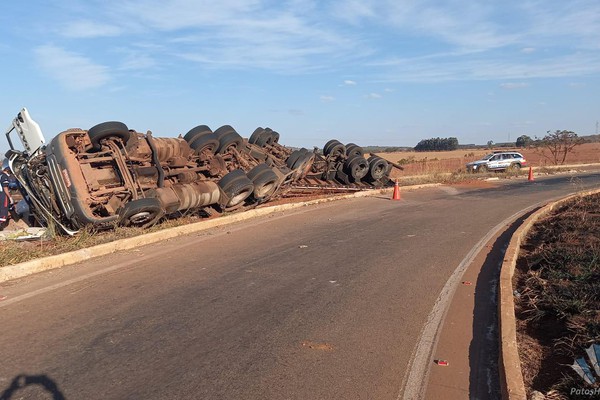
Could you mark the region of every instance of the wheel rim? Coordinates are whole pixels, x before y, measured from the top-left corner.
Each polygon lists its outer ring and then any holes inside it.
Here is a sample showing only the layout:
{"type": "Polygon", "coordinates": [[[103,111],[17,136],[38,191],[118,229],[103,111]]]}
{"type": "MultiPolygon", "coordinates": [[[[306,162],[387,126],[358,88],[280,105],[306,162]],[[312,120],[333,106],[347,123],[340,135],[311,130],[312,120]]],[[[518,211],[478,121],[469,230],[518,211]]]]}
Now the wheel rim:
{"type": "Polygon", "coordinates": [[[151,220],[152,218],[152,213],[147,211],[143,211],[132,215],[129,219],[130,223],[134,225],[137,225],[145,223],[151,220]]]}
{"type": "Polygon", "coordinates": [[[247,197],[248,198],[251,193],[249,189],[246,189],[241,192],[233,197],[229,202],[227,205],[228,207],[232,207],[237,205],[244,201],[247,197]]]}
{"type": "Polygon", "coordinates": [[[255,193],[256,197],[260,198],[264,197],[272,191],[275,185],[275,182],[268,182],[257,190],[255,188],[255,193]]]}
{"type": "Polygon", "coordinates": [[[377,163],[379,164],[376,164],[372,172],[373,177],[377,179],[381,178],[384,174],[386,169],[384,165],[381,163],[377,163]]]}

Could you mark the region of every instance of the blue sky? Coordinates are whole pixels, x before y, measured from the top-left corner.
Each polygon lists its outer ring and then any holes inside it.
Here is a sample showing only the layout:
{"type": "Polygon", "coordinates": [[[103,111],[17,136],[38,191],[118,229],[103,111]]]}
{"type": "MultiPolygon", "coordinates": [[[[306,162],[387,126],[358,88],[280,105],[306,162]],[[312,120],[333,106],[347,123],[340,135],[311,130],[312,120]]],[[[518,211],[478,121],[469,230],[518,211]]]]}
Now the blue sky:
{"type": "Polygon", "coordinates": [[[65,129],[76,127],[87,129],[100,122],[116,119],[141,132],[151,130],[156,136],[175,136],[203,123],[215,129],[229,123],[245,138],[258,126],[268,126],[281,133],[281,143],[293,146],[321,146],[330,138],[367,145],[414,146],[422,138],[456,136],[461,144],[513,141],[522,134],[542,137],[547,130],[568,129],[581,135],[594,134],[600,115],[600,2],[596,0],[472,0],[348,0],[326,1],[300,0],[118,0],[33,0],[25,2],[4,1],[0,9],[0,54],[2,61],[0,119],[6,127],[22,106],[28,108],[48,139],[65,129]]]}

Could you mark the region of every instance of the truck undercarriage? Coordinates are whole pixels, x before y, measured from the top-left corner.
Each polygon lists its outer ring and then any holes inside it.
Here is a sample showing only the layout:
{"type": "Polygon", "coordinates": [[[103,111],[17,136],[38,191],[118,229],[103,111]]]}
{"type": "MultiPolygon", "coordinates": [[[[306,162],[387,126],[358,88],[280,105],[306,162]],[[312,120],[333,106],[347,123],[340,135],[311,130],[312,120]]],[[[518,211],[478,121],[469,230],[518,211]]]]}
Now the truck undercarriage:
{"type": "Polygon", "coordinates": [[[58,134],[47,145],[39,127],[23,108],[5,133],[11,148],[6,155],[33,217],[42,226],[56,226],[71,235],[84,226],[91,225],[98,229],[108,229],[117,225],[147,227],[164,217],[173,217],[189,211],[229,211],[256,206],[295,190],[324,188],[357,190],[388,185],[392,164],[374,155],[366,159],[361,148],[354,144],[345,145],[336,140],[328,141],[322,150],[292,149],[279,144],[279,133],[268,128],[257,128],[248,139],[244,139],[228,124],[213,131],[203,124],[176,138],[157,138],[151,132],[141,133],[130,129],[120,121],[104,122],[87,130],[70,129],[58,134]],[[24,147],[18,151],[11,140],[11,132],[17,133],[24,147]]]}

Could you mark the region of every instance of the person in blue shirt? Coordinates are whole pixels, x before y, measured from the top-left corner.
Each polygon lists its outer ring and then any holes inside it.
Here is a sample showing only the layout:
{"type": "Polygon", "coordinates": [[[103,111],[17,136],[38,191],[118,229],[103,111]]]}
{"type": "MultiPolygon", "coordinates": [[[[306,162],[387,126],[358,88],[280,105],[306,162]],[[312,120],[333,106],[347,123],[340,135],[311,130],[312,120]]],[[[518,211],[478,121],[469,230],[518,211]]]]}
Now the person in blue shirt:
{"type": "Polygon", "coordinates": [[[9,217],[9,213],[10,207],[13,202],[9,189],[10,181],[10,175],[9,173],[10,169],[8,165],[8,160],[4,159],[2,166],[2,170],[0,173],[0,184],[1,188],[0,195],[0,228],[4,228],[7,224],[9,217]]]}

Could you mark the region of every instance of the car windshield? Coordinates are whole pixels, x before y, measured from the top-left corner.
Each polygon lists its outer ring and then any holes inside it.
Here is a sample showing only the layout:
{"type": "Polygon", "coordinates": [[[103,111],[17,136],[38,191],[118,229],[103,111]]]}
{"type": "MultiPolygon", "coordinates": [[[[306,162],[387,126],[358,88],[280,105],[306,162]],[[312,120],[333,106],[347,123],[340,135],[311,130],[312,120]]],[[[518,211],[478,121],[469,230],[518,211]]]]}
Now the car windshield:
{"type": "Polygon", "coordinates": [[[493,153],[489,154],[488,154],[481,158],[483,159],[480,160],[488,160],[492,158],[495,154],[493,153]]]}

